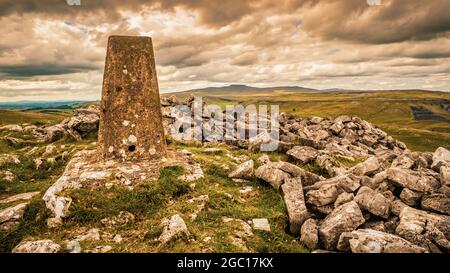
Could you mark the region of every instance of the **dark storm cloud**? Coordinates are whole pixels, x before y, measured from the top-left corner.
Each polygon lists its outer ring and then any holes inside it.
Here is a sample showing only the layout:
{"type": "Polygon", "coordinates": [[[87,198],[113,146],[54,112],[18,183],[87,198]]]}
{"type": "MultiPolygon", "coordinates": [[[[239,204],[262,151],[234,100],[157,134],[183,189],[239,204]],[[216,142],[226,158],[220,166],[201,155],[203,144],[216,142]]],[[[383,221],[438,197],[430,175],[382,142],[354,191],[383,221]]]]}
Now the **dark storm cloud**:
{"type": "Polygon", "coordinates": [[[37,14],[37,16],[67,17],[74,16],[81,16],[90,17],[94,14],[98,14],[101,20],[118,19],[120,10],[139,11],[144,6],[152,6],[168,12],[178,7],[193,11],[197,14],[199,22],[211,27],[222,27],[237,22],[246,17],[253,16],[258,13],[277,14],[298,13],[302,29],[316,36],[326,39],[339,39],[376,44],[391,43],[409,40],[427,40],[450,30],[450,16],[448,16],[449,0],[434,0],[430,1],[416,0],[381,0],[382,6],[369,6],[366,0],[287,0],[281,1],[259,0],[250,0],[246,1],[238,0],[215,1],[207,0],[125,0],[81,0],[81,6],[68,6],[65,0],[0,0],[0,16],[5,16],[13,14],[37,14]]]}
{"type": "Polygon", "coordinates": [[[70,73],[74,73],[85,72],[98,69],[94,67],[82,66],[72,66],[50,65],[41,64],[39,65],[0,65],[0,79],[5,78],[22,78],[38,76],[72,74],[70,73]]]}
{"type": "Polygon", "coordinates": [[[430,1],[414,0],[381,0],[382,5],[378,6],[371,6],[367,5],[366,1],[356,0],[341,1],[333,0],[328,1],[311,1],[307,8],[303,13],[303,22],[302,27],[313,35],[321,37],[325,39],[340,39],[372,44],[394,43],[409,40],[428,40],[438,36],[450,30],[450,16],[448,16],[448,8],[449,4],[448,0],[434,0],[430,1]]]}
{"type": "Polygon", "coordinates": [[[381,0],[382,6],[369,6],[366,0],[138,0],[81,0],[81,6],[68,6],[65,0],[0,0],[0,25],[4,34],[0,42],[0,100],[12,91],[18,99],[36,94],[38,90],[62,90],[56,96],[65,96],[65,90],[93,97],[100,92],[107,39],[111,35],[145,35],[153,37],[160,86],[162,92],[205,87],[214,84],[231,83],[297,85],[306,84],[313,88],[343,87],[353,89],[380,89],[380,82],[391,88],[417,87],[450,90],[448,82],[450,47],[450,18],[447,14],[449,0],[381,0]],[[418,75],[428,75],[426,80],[408,79],[418,75]]]}

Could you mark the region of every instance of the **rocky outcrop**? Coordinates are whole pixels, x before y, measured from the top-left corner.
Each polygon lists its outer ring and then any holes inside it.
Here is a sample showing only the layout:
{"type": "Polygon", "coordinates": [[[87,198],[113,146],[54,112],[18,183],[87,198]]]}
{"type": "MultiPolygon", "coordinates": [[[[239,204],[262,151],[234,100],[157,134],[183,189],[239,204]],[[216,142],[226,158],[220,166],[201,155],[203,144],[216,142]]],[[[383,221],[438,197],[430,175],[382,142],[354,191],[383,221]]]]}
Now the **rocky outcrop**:
{"type": "Polygon", "coordinates": [[[256,169],[255,175],[256,177],[265,181],[271,185],[276,189],[279,189],[282,184],[283,184],[285,180],[289,178],[289,175],[285,172],[281,170],[273,163],[268,163],[256,169]]]}
{"type": "Polygon", "coordinates": [[[228,176],[228,177],[238,179],[248,179],[253,177],[254,173],[254,162],[253,160],[249,160],[235,167],[235,168],[228,176]]]}
{"type": "Polygon", "coordinates": [[[291,234],[296,235],[300,234],[300,229],[305,220],[308,219],[309,215],[305,203],[303,190],[301,180],[300,178],[290,178],[282,185],[282,189],[287,210],[289,219],[289,226],[291,234]]]}
{"type": "Polygon", "coordinates": [[[358,192],[354,199],[357,204],[362,208],[377,216],[382,217],[387,219],[389,217],[391,209],[391,201],[382,194],[375,191],[367,187],[363,186],[358,192]]]}
{"type": "Polygon", "coordinates": [[[351,232],[343,233],[340,237],[338,247],[339,250],[344,251],[350,251],[354,253],[422,253],[426,252],[426,249],[413,244],[406,240],[398,236],[391,234],[379,231],[368,229],[360,229],[351,232]]]}
{"type": "Polygon", "coordinates": [[[168,166],[179,165],[185,167],[187,173],[179,178],[187,183],[203,177],[203,173],[198,163],[188,164],[189,158],[178,154],[171,154],[170,159],[153,161],[151,160],[135,162],[122,162],[114,160],[105,161],[98,158],[98,153],[94,150],[83,150],[75,154],[67,165],[63,174],[53,185],[48,188],[43,197],[47,207],[52,212],[53,217],[48,219],[49,226],[53,227],[61,224],[62,219],[66,217],[72,201],[71,196],[65,196],[61,193],[66,189],[95,188],[103,186],[108,182],[120,183],[130,187],[134,183],[145,180],[156,180],[159,176],[159,172],[160,168],[168,166]]]}
{"type": "Polygon", "coordinates": [[[36,142],[53,142],[59,140],[65,136],[69,136],[77,140],[81,139],[92,133],[97,133],[99,125],[99,117],[100,111],[98,105],[91,105],[86,108],[79,108],[74,111],[74,115],[66,119],[58,124],[38,126],[34,125],[30,126],[22,127],[18,125],[11,125],[3,126],[4,130],[21,131],[26,131],[32,133],[36,142]]]}
{"type": "Polygon", "coordinates": [[[267,218],[259,218],[255,219],[252,219],[252,225],[254,230],[259,230],[267,232],[270,232],[271,230],[269,222],[267,218]]]}
{"type": "Polygon", "coordinates": [[[319,243],[318,231],[318,227],[315,220],[311,218],[304,222],[301,228],[301,233],[300,242],[302,242],[308,248],[313,250],[317,248],[319,243]]]}
{"type": "Polygon", "coordinates": [[[364,223],[365,220],[359,207],[357,203],[353,201],[351,201],[338,207],[331,212],[324,220],[321,224],[319,228],[319,232],[320,238],[324,245],[327,250],[334,250],[338,242],[340,235],[344,232],[349,232],[354,230],[364,223]]]}
{"type": "Polygon", "coordinates": [[[163,227],[164,225],[164,229],[162,233],[159,237],[159,241],[163,244],[165,244],[170,241],[177,238],[181,238],[182,237],[186,238],[191,235],[190,234],[184,221],[177,213],[176,215],[174,215],[169,219],[164,219],[162,222],[163,227]]]}
{"type": "Polygon", "coordinates": [[[430,193],[436,191],[440,186],[440,182],[436,178],[436,177],[424,172],[417,171],[413,170],[394,167],[387,170],[387,178],[398,186],[419,192],[430,193]]]}
{"type": "Polygon", "coordinates": [[[0,211],[0,227],[5,227],[10,225],[10,223],[13,223],[18,220],[23,216],[27,203],[23,203],[1,210],[0,211]]]}
{"type": "Polygon", "coordinates": [[[431,168],[435,170],[435,171],[439,171],[442,166],[450,166],[450,151],[442,147],[439,147],[434,153],[432,157],[432,161],[431,168]]]}
{"type": "Polygon", "coordinates": [[[426,249],[431,252],[440,252],[439,246],[444,246],[448,245],[448,240],[450,237],[450,216],[436,214],[416,209],[406,207],[401,210],[400,216],[399,214],[400,221],[395,231],[396,234],[405,239],[426,249]],[[435,236],[435,234],[441,234],[441,236],[435,236]]]}
{"type": "Polygon", "coordinates": [[[295,147],[287,151],[286,154],[290,156],[300,163],[303,164],[307,163],[314,160],[316,158],[318,154],[317,150],[311,147],[307,146],[295,146],[295,147]]]}
{"type": "MultiPolygon", "coordinates": [[[[258,161],[259,166],[254,174],[257,178],[270,184],[275,189],[282,189],[288,213],[290,230],[293,235],[300,234],[301,226],[309,217],[313,217],[304,230],[313,230],[311,221],[315,221],[319,227],[319,235],[317,244],[311,242],[308,247],[313,248],[324,245],[328,250],[335,250],[340,234],[353,231],[354,252],[422,252],[430,249],[414,241],[418,234],[406,235],[405,223],[410,224],[407,211],[413,207],[425,215],[430,214],[444,216],[448,215],[448,200],[450,189],[449,152],[441,147],[433,153],[409,151],[405,144],[393,138],[375,126],[359,118],[345,115],[334,119],[317,117],[301,118],[280,113],[279,151],[287,154],[290,162],[272,162],[266,157],[258,161]],[[326,178],[303,169],[295,164],[317,166],[326,178]],[[340,160],[349,161],[362,161],[351,168],[339,163],[340,160]],[[372,238],[375,242],[373,249],[370,245],[372,238]],[[358,227],[362,230],[359,234],[358,227]]],[[[228,144],[257,153],[259,144],[270,142],[270,134],[264,132],[251,139],[225,141],[228,144]]],[[[425,225],[423,230],[427,229],[428,234],[434,234],[440,238],[438,243],[428,240],[439,249],[445,248],[445,239],[435,234],[445,234],[446,227],[441,222],[425,225]]],[[[235,120],[235,128],[248,123],[235,120]]],[[[347,251],[351,250],[349,242],[347,251]]],[[[202,142],[210,142],[204,138],[202,142]]]]}
{"type": "Polygon", "coordinates": [[[0,155],[0,167],[4,166],[8,164],[13,165],[17,165],[21,163],[18,157],[19,156],[14,155],[10,155],[4,154],[6,155],[0,155]]]}
{"type": "MultiPolygon", "coordinates": [[[[330,251],[375,252],[430,252],[449,251],[449,223],[449,152],[441,147],[433,153],[412,152],[403,143],[394,139],[372,124],[353,116],[341,116],[334,119],[317,117],[299,118],[281,113],[280,120],[278,152],[285,153],[288,162],[271,161],[266,154],[254,162],[249,156],[236,157],[222,148],[205,148],[202,153],[212,156],[225,154],[236,166],[229,171],[229,166],[224,166],[233,182],[246,183],[254,178],[269,184],[276,190],[280,190],[283,195],[289,220],[290,233],[312,250],[323,247],[330,251]]],[[[72,199],[64,194],[66,189],[86,188],[103,186],[104,182],[121,183],[131,189],[136,181],[152,179],[151,173],[158,173],[151,162],[130,163],[109,161],[101,162],[93,158],[93,151],[83,151],[73,157],[60,179],[43,195],[47,206],[52,212],[54,217],[50,219],[49,224],[60,222],[66,216],[72,199]]],[[[89,110],[78,110],[74,116],[58,125],[26,128],[46,141],[53,141],[67,135],[80,139],[97,130],[98,109],[93,107],[89,110]]],[[[272,135],[267,131],[260,131],[257,136],[240,139],[231,138],[222,141],[234,149],[247,149],[252,152],[258,152],[261,145],[271,141],[272,135]]],[[[164,245],[174,237],[188,237],[189,233],[183,219],[177,214],[163,221],[164,230],[159,239],[164,245]]],[[[234,219],[243,225],[240,235],[232,236],[235,243],[246,250],[244,239],[251,235],[251,227],[269,232],[271,226],[263,219],[254,219],[250,222],[234,219]]],[[[185,165],[185,173],[177,178],[191,185],[193,181],[204,177],[202,166],[191,157],[185,165]]],[[[162,98],[165,132],[178,117],[173,115],[172,111],[177,102],[175,98],[162,98]]],[[[103,219],[102,224],[108,229],[116,225],[125,225],[130,214],[122,211],[118,216],[103,219]]],[[[244,203],[258,194],[257,186],[242,185],[237,202],[244,203]]],[[[198,196],[187,201],[196,205],[189,216],[193,222],[197,213],[206,207],[207,196],[198,196]]],[[[219,143],[222,139],[200,139],[198,144],[219,143]]],[[[234,122],[235,129],[241,125],[248,125],[248,120],[234,122]]],[[[48,146],[47,157],[55,157],[56,152],[48,146]]],[[[193,154],[185,150],[176,156],[188,156],[193,154]]],[[[192,99],[184,104],[192,108],[192,99]]],[[[202,117],[203,125],[208,121],[208,117],[202,117]]],[[[12,160],[4,160],[8,164],[17,164],[12,160]]],[[[42,158],[41,167],[45,165],[46,158],[42,158]]],[[[226,193],[227,198],[233,199],[233,195],[226,193]]]]}
{"type": "Polygon", "coordinates": [[[58,244],[57,244],[51,240],[41,240],[37,241],[26,241],[22,242],[18,245],[11,251],[14,253],[55,253],[60,252],[61,248],[62,247],[58,244]]]}

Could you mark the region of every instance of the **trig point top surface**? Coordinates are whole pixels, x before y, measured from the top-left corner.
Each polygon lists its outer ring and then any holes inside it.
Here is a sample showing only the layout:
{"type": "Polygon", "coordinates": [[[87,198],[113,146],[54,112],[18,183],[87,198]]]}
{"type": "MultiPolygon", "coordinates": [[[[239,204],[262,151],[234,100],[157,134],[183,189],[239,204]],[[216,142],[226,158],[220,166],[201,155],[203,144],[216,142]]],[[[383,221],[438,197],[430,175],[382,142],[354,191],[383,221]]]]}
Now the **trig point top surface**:
{"type": "Polygon", "coordinates": [[[99,136],[99,148],[103,158],[117,158],[125,161],[151,159],[158,159],[165,155],[166,149],[161,110],[160,99],[151,37],[119,36],[110,36],[108,42],[102,93],[99,136]]]}

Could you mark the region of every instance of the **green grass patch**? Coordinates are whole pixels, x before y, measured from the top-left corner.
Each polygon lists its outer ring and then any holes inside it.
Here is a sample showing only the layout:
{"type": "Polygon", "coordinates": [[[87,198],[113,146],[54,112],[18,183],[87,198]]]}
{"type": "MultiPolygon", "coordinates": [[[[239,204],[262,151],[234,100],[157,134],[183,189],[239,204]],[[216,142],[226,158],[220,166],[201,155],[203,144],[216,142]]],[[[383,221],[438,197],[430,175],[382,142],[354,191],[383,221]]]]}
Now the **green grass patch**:
{"type": "Polygon", "coordinates": [[[4,253],[7,252],[11,252],[12,248],[19,244],[21,241],[27,237],[38,236],[38,235],[47,231],[46,219],[48,218],[49,212],[46,207],[44,201],[39,197],[35,197],[30,203],[27,207],[22,218],[19,222],[19,226],[11,230],[7,231],[0,231],[0,252],[4,253]]]}
{"type": "Polygon", "coordinates": [[[188,193],[190,188],[185,184],[179,181],[177,177],[182,174],[183,168],[178,166],[162,168],[160,178],[156,181],[137,185],[132,191],[127,188],[119,185],[115,188],[109,190],[105,188],[93,189],[82,189],[72,190],[67,193],[73,200],[68,219],[69,222],[84,224],[97,224],[100,219],[116,215],[121,211],[127,211],[132,213],[141,219],[151,217],[157,213],[172,198],[176,198],[188,193]]]}

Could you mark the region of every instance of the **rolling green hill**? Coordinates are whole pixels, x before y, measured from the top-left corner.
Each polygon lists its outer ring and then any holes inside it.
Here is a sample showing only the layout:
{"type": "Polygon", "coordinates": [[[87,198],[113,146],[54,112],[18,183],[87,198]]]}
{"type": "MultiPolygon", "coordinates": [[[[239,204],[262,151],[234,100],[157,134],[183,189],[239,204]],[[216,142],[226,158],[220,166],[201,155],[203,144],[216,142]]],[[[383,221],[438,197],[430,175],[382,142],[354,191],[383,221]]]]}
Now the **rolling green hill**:
{"type": "Polygon", "coordinates": [[[31,111],[11,110],[0,110],[0,125],[11,124],[22,124],[24,123],[33,124],[56,123],[64,119],[65,117],[70,115],[71,111],[65,111],[51,112],[47,113],[41,112],[42,110],[37,111],[35,110],[31,111]]]}

